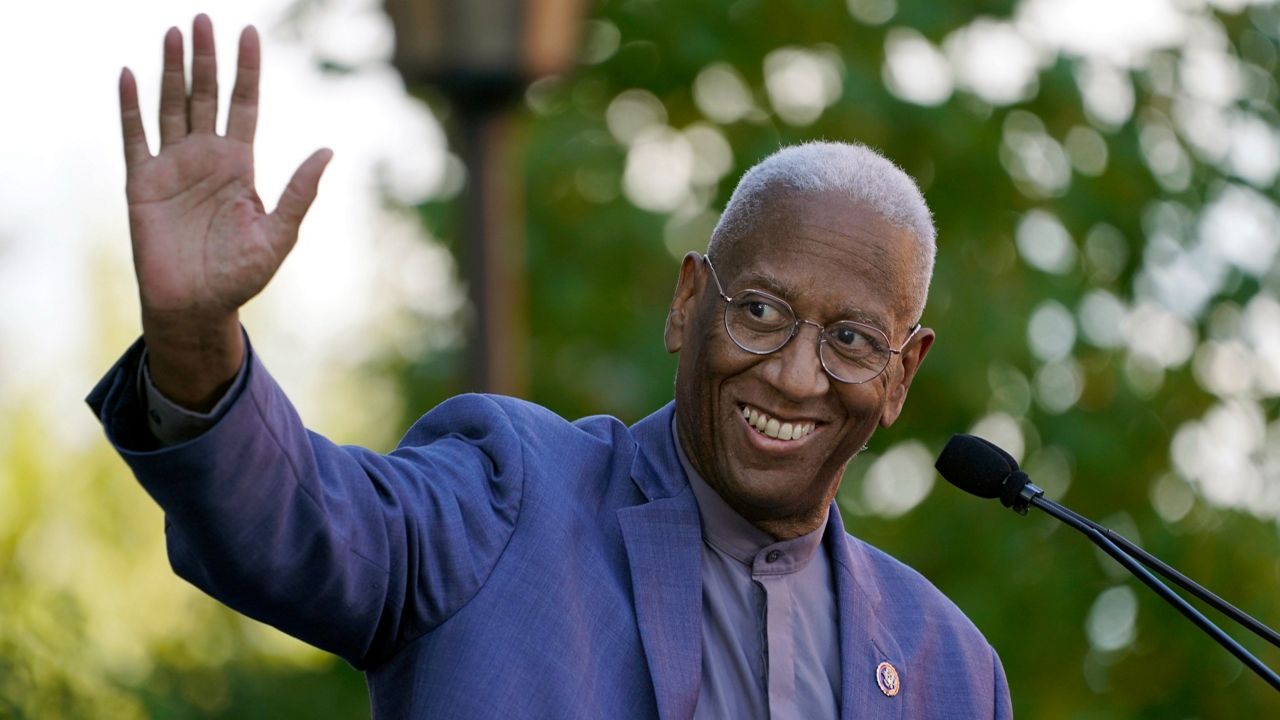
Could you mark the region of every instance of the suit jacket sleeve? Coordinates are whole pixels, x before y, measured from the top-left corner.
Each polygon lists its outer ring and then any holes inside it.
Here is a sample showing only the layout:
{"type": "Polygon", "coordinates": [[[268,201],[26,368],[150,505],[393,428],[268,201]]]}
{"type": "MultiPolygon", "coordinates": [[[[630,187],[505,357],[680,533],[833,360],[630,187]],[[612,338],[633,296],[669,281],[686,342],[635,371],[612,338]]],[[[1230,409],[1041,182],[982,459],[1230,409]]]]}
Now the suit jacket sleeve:
{"type": "Polygon", "coordinates": [[[404,644],[444,622],[475,595],[501,555],[517,524],[523,487],[525,451],[510,417],[495,401],[480,395],[451,399],[415,424],[395,451],[385,456],[357,447],[340,447],[305,429],[291,404],[254,355],[250,356],[244,389],[217,424],[198,438],[161,449],[148,432],[137,383],[140,341],[105,376],[88,398],[110,440],[146,490],[164,510],[170,560],[177,573],[231,607],[343,657],[361,669],[380,663],[404,644]]]}

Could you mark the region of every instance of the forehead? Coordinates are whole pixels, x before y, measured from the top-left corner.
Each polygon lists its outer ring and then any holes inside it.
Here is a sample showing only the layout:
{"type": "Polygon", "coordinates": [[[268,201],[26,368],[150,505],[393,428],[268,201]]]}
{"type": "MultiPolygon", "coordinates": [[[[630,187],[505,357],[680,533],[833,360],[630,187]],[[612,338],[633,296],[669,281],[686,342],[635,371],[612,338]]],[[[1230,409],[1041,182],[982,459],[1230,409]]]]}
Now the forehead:
{"type": "Polygon", "coordinates": [[[837,319],[855,319],[885,328],[899,321],[893,312],[904,303],[909,292],[914,240],[908,231],[892,224],[868,204],[839,193],[775,193],[762,199],[754,218],[730,245],[731,251],[725,263],[732,277],[730,292],[750,287],[771,291],[792,303],[799,314],[818,313],[828,322],[837,319]]]}

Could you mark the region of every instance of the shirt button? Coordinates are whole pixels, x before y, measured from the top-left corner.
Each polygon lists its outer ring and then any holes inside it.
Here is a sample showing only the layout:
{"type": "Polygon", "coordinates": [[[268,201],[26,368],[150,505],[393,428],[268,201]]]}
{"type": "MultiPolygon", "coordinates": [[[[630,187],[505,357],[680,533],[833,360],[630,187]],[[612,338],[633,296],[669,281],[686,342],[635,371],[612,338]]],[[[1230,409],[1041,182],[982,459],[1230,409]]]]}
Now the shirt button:
{"type": "Polygon", "coordinates": [[[777,550],[773,550],[768,553],[765,558],[767,563],[773,563],[777,561],[781,556],[781,552],[777,550]]]}

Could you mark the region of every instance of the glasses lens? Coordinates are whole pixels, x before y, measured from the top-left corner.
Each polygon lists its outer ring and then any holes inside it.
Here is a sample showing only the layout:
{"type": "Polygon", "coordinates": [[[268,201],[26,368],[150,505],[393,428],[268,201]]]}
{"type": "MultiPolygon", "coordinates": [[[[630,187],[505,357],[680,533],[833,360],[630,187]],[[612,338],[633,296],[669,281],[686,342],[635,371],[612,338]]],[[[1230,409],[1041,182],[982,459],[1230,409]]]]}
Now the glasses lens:
{"type": "Polygon", "coordinates": [[[725,325],[728,333],[735,342],[748,351],[759,353],[771,352],[782,346],[791,336],[795,323],[795,317],[790,307],[779,299],[758,292],[748,291],[735,296],[726,305],[725,325]]]}
{"type": "Polygon", "coordinates": [[[843,321],[828,327],[824,334],[821,349],[824,363],[830,372],[846,382],[857,383],[864,382],[878,375],[886,366],[891,353],[887,339],[881,332],[874,328],[849,321],[843,321]]]}

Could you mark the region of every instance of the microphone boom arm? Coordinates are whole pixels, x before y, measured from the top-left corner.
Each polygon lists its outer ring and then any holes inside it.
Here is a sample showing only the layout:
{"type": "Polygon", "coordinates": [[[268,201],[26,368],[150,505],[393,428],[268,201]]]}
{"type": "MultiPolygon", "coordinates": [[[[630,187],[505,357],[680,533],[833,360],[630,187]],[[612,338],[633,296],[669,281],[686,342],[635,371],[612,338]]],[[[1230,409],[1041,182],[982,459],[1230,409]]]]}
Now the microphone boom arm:
{"type": "MultiPolygon", "coordinates": [[[[1019,493],[1019,500],[1036,507],[1082,533],[1175,608],[1188,619],[1280,692],[1280,676],[1264,664],[1187,602],[1173,591],[1099,530],[1100,526],[1043,497],[1043,491],[1029,481],[1019,493]]],[[[1117,534],[1103,528],[1107,533],[1121,539],[1128,546],[1137,549],[1139,558],[1147,554],[1117,534]]],[[[1213,595],[1223,605],[1231,606],[1213,595]]]]}
{"type": "Polygon", "coordinates": [[[1093,528],[1129,555],[1175,584],[1273,645],[1280,648],[1280,634],[1147,552],[1121,535],[1060,505],[1060,509],[1093,528]]]}

